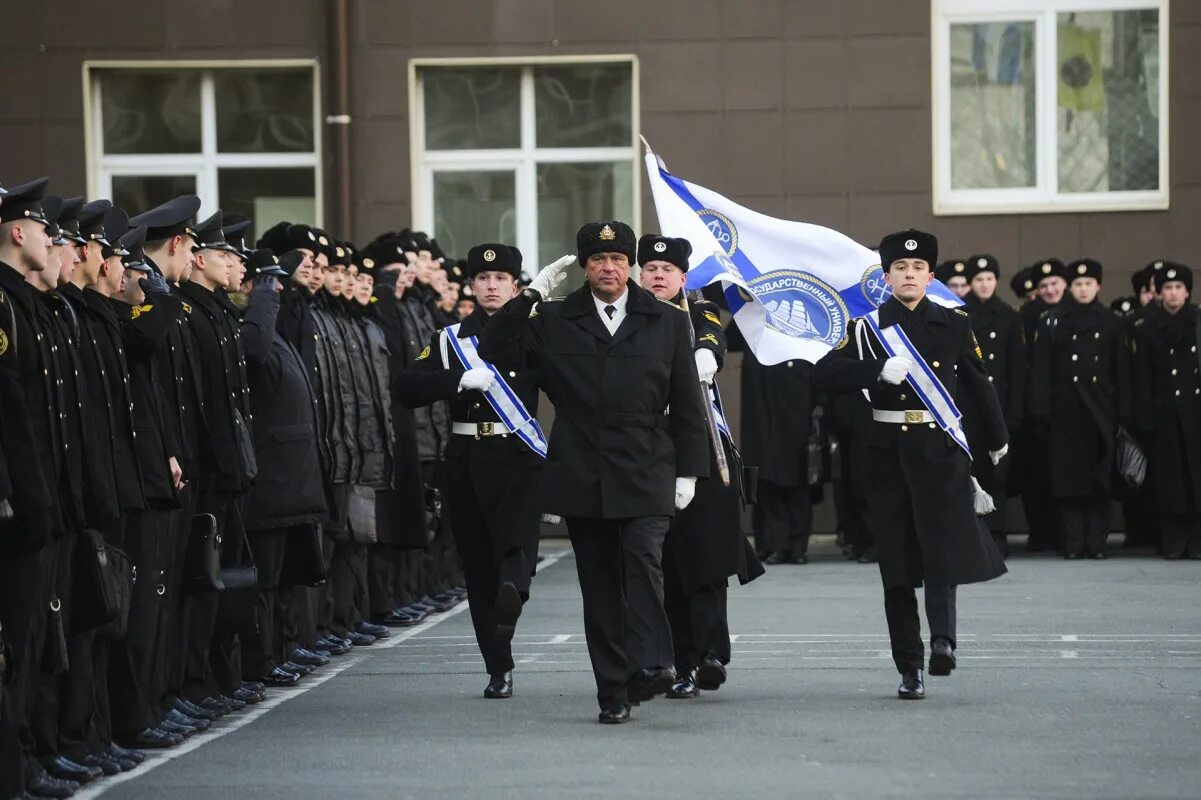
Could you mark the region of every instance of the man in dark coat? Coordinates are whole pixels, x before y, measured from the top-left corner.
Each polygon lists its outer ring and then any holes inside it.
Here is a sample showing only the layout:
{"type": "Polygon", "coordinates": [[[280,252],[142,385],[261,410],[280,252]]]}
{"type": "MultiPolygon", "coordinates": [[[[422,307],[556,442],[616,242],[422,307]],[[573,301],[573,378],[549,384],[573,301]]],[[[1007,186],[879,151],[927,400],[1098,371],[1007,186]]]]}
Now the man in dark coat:
{"type": "Polygon", "coordinates": [[[1103,270],[1098,261],[1086,258],[1073,262],[1067,269],[1072,278],[1069,297],[1042,316],[1035,338],[1033,361],[1030,376],[1030,412],[1046,435],[1050,495],[1055,503],[1063,533],[1063,555],[1070,560],[1086,556],[1099,559],[1106,558],[1105,544],[1109,529],[1116,428],[1130,419],[1129,355],[1123,322],[1097,298],[1103,270]]]}
{"type": "Polygon", "coordinates": [[[397,378],[397,396],[413,407],[446,400],[451,410],[452,436],[446,450],[448,474],[447,505],[457,546],[463,565],[475,634],[490,680],[483,693],[490,698],[509,698],[513,692],[511,639],[523,604],[527,601],[537,556],[541,514],[537,487],[545,457],[545,442],[535,423],[521,429],[522,418],[505,421],[495,408],[536,420],[538,397],[538,373],[533,369],[495,373],[475,352],[476,343],[498,311],[516,295],[522,260],[519,249],[499,243],[485,243],[470,249],[466,269],[478,303],[474,312],[461,323],[434,334],[414,367],[397,378]],[[503,400],[504,395],[517,397],[521,405],[503,400]]]}
{"type": "Polygon", "coordinates": [[[1201,383],[1198,347],[1201,342],[1201,328],[1197,306],[1190,302],[1194,274],[1188,266],[1163,261],[1164,267],[1154,274],[1155,289],[1162,302],[1152,305],[1134,322],[1132,348],[1135,425],[1140,438],[1147,448],[1148,464],[1147,478],[1162,533],[1162,553],[1166,559],[1201,559],[1201,436],[1201,383]]]}
{"type": "MultiPolygon", "coordinates": [[[[727,580],[737,574],[749,581],[764,571],[741,529],[742,494],[740,461],[713,388],[715,376],[722,366],[727,348],[716,303],[696,299],[687,306],[694,338],[694,358],[702,385],[698,387],[718,424],[720,443],[729,471],[729,482],[723,484],[714,455],[710,464],[710,478],[698,481],[695,499],[674,518],[664,546],[665,606],[671,625],[677,680],[666,696],[675,699],[697,697],[702,689],[715,692],[725,682],[731,651],[727,611],[727,580]]],[[[686,239],[647,234],[639,239],[638,254],[642,286],[661,300],[682,306],[692,244],[686,239]]]]}
{"type": "MultiPolygon", "coordinates": [[[[996,296],[1000,270],[997,258],[986,254],[977,254],[967,259],[967,276],[972,290],[965,299],[973,332],[980,346],[989,381],[993,386],[1000,401],[1011,440],[1015,439],[1024,414],[1026,401],[1025,380],[1025,345],[1019,313],[996,296]]],[[[1007,505],[1010,459],[1005,459],[995,466],[986,458],[973,459],[973,474],[995,503],[995,510],[984,516],[984,521],[991,532],[1001,554],[1007,554],[1007,505]]],[[[965,409],[965,430],[969,443],[981,437],[977,415],[965,409]]]]}
{"type": "MultiPolygon", "coordinates": [[[[1122,505],[1125,528],[1124,548],[1159,548],[1162,553],[1161,533],[1155,499],[1154,480],[1149,478],[1136,488],[1123,481],[1119,482],[1116,493],[1122,505]]],[[[1150,311],[1158,307],[1155,275],[1163,271],[1167,262],[1158,260],[1149,263],[1132,275],[1130,280],[1134,296],[1122,301],[1129,304],[1128,308],[1109,306],[1125,323],[1127,339],[1132,344],[1138,333],[1141,319],[1150,311]]],[[[1149,427],[1144,425],[1142,420],[1135,418],[1135,432],[1155,429],[1153,424],[1149,427]]],[[[1134,409],[1136,416],[1148,407],[1144,403],[1134,409]]],[[[1135,386],[1131,393],[1134,399],[1139,388],[1147,388],[1135,386]]]]}
{"type": "Polygon", "coordinates": [[[635,256],[635,236],[626,223],[587,223],[577,233],[577,255],[586,272],[586,284],[561,302],[545,302],[574,258],[567,256],[546,268],[491,321],[480,343],[480,356],[503,370],[538,368],[540,385],[557,409],[542,486],[543,511],[565,517],[575,552],[584,605],[585,630],[597,685],[601,723],[621,723],[629,720],[630,705],[666,692],[674,684],[673,654],[669,623],[663,608],[662,545],[674,513],[691,503],[697,478],[708,476],[708,444],[687,317],[679,308],[662,302],[632,282],[628,275],[635,256]]]}
{"type": "Polygon", "coordinates": [[[910,229],[884,237],[878,249],[893,296],[869,317],[856,320],[846,338],[816,365],[815,380],[821,390],[840,391],[863,389],[869,391],[874,422],[869,441],[871,494],[866,514],[876,540],[894,662],[903,679],[897,694],[905,700],[925,697],[921,628],[914,588],[925,582],[925,604],[931,635],[930,675],[947,675],[955,668],[956,586],[990,580],[1007,571],[994,544],[975,514],[970,455],[952,405],[938,399],[969,397],[982,423],[975,456],[998,462],[1007,452],[1008,433],[996,394],[989,380],[965,311],[935,305],[925,295],[933,276],[929,265],[937,260],[937,240],[930,234],[910,229]],[[899,340],[911,342],[911,350],[897,346],[899,340]]]}

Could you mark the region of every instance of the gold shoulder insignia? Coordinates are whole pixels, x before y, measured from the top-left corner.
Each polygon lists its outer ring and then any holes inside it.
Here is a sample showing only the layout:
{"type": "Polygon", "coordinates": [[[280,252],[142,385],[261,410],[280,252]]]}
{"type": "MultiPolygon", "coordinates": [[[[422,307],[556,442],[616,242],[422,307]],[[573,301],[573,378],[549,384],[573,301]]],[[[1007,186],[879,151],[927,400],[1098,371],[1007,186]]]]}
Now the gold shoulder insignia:
{"type": "Polygon", "coordinates": [[[716,314],[711,311],[703,311],[703,317],[707,320],[715,324],[720,325],[720,319],[716,314]]]}
{"type": "Polygon", "coordinates": [[[145,305],[135,305],[131,307],[131,319],[137,319],[139,316],[152,310],[154,305],[150,304],[147,304],[145,305]]]}
{"type": "Polygon", "coordinates": [[[957,307],[952,309],[954,312],[966,317],[970,315],[967,312],[960,308],[957,307]]]}
{"type": "Polygon", "coordinates": [[[377,303],[379,298],[378,297],[373,295],[369,299],[369,304],[373,304],[377,303]]]}
{"type": "Polygon", "coordinates": [[[972,341],[975,351],[976,355],[978,359],[983,360],[983,353],[981,348],[977,340],[974,332],[971,332],[972,341]]]}
{"type": "Polygon", "coordinates": [[[420,354],[416,360],[420,361],[428,358],[431,352],[431,347],[427,345],[420,354]]]}
{"type": "Polygon", "coordinates": [[[712,343],[715,347],[719,347],[720,345],[715,335],[711,334],[706,334],[698,338],[698,342],[708,342],[712,343]]]}
{"type": "Polygon", "coordinates": [[[849,342],[849,334],[844,334],[833,349],[835,350],[839,350],[845,347],[849,342]]]}
{"type": "Polygon", "coordinates": [[[8,351],[9,343],[8,337],[4,330],[0,329],[0,358],[8,351]]]}
{"type": "Polygon", "coordinates": [[[189,304],[185,302],[181,302],[182,309],[185,313],[190,315],[192,312],[192,308],[189,304]]]}

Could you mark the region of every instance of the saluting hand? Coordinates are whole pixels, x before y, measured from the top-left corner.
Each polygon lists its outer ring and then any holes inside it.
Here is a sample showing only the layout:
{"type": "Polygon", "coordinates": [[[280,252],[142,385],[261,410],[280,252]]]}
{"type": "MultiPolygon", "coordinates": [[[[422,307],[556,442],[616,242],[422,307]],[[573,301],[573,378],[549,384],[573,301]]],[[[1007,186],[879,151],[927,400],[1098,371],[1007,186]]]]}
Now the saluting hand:
{"type": "Polygon", "coordinates": [[[529,288],[538,292],[543,299],[548,299],[555,288],[565,281],[567,277],[567,269],[577,260],[575,255],[566,255],[551,264],[542,268],[532,281],[529,288]]]}
{"type": "Polygon", "coordinates": [[[897,385],[903,382],[907,376],[915,366],[912,360],[903,356],[895,356],[888,358],[880,374],[880,380],[890,384],[897,385]]]}
{"type": "Polygon", "coordinates": [[[495,381],[495,375],[490,369],[484,368],[474,368],[465,371],[460,379],[459,386],[459,391],[472,390],[487,391],[492,388],[495,381]]]}
{"type": "Polygon", "coordinates": [[[702,383],[712,384],[715,376],[718,370],[718,366],[713,351],[703,348],[695,351],[694,357],[697,368],[699,378],[702,383]]]}

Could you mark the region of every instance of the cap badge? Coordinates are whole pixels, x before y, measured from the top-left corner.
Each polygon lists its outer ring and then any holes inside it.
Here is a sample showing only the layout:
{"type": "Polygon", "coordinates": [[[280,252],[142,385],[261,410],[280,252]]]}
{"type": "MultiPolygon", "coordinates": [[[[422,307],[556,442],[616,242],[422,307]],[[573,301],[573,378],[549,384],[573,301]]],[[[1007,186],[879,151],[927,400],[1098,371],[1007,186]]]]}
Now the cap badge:
{"type": "Polygon", "coordinates": [[[985,258],[980,258],[977,262],[977,266],[982,269],[988,266],[988,260],[985,258]]]}
{"type": "Polygon", "coordinates": [[[277,264],[280,262],[279,261],[278,257],[273,255],[272,260],[273,264],[277,264]]]}
{"type": "Polygon", "coordinates": [[[666,251],[667,247],[666,242],[658,241],[653,246],[654,251],[658,253],[662,253],[666,251]]]}
{"type": "Polygon", "coordinates": [[[599,233],[599,239],[603,241],[611,241],[616,239],[616,235],[612,228],[606,223],[599,233]]]}
{"type": "Polygon", "coordinates": [[[339,246],[340,247],[336,247],[336,254],[339,258],[344,256],[345,252],[343,248],[339,246]]]}
{"type": "Polygon", "coordinates": [[[365,258],[362,263],[365,268],[370,269],[374,268],[375,264],[374,260],[370,258],[365,258]]]}
{"type": "Polygon", "coordinates": [[[496,252],[491,249],[487,249],[483,254],[483,258],[485,262],[493,262],[496,258],[496,252]]]}
{"type": "Polygon", "coordinates": [[[329,242],[328,239],[324,236],[320,236],[318,240],[321,245],[326,246],[330,243],[329,242]]]}
{"type": "Polygon", "coordinates": [[[1153,265],[1154,270],[1155,269],[1161,269],[1164,265],[1162,261],[1156,261],[1153,265]]]}
{"type": "Polygon", "coordinates": [[[1041,268],[1043,274],[1050,274],[1052,271],[1052,265],[1049,263],[1044,263],[1041,268]]]}
{"type": "Polygon", "coordinates": [[[1087,272],[1087,265],[1083,264],[1079,264],[1077,268],[1078,274],[1083,275],[1087,272]]]}
{"type": "Polygon", "coordinates": [[[1166,273],[1166,277],[1170,279],[1176,277],[1176,269],[1169,269],[1166,273]]]}
{"type": "Polygon", "coordinates": [[[905,249],[909,251],[913,251],[917,249],[917,244],[916,240],[912,239],[908,239],[904,244],[905,249]]]}
{"type": "Polygon", "coordinates": [[[316,241],[316,235],[310,230],[308,231],[307,232],[308,238],[313,241],[316,241]]]}
{"type": "Polygon", "coordinates": [[[965,270],[965,266],[963,262],[957,262],[954,266],[954,270],[957,272],[962,272],[965,270]]]}
{"type": "Polygon", "coordinates": [[[1026,280],[1024,283],[1024,288],[1028,291],[1034,288],[1033,282],[1030,280],[1026,280]]]}

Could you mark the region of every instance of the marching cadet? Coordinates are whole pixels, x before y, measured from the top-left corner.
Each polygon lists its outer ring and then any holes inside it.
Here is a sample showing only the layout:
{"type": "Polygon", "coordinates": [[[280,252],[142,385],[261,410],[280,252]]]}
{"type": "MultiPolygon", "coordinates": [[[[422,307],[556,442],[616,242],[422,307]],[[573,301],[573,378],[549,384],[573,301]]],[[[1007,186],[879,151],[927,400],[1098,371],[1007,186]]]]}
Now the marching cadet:
{"type": "Polygon", "coordinates": [[[1034,298],[1036,291],[1036,286],[1033,280],[1033,267],[1024,267],[1016,272],[1010,280],[1009,286],[1019,301],[1019,309],[1034,298]]]}
{"type": "MultiPolygon", "coordinates": [[[[701,300],[687,305],[694,335],[694,356],[705,400],[711,407],[729,473],[729,484],[723,484],[714,458],[710,463],[710,478],[699,480],[694,501],[676,515],[664,545],[665,606],[671,626],[677,681],[665,696],[675,699],[695,698],[702,690],[715,691],[725,683],[731,651],[727,611],[727,581],[730,576],[739,575],[745,583],[764,572],[741,530],[742,493],[740,461],[715,393],[714,380],[723,363],[727,347],[716,304],[701,300]]],[[[692,244],[685,239],[646,234],[639,239],[637,252],[642,286],[661,300],[679,305],[683,300],[692,244]]]]}
{"type": "Polygon", "coordinates": [[[1162,302],[1144,306],[1146,312],[1133,321],[1133,374],[1135,427],[1148,452],[1147,478],[1162,533],[1162,554],[1165,559],[1201,559],[1201,455],[1196,444],[1201,440],[1201,383],[1198,345],[1201,341],[1197,306],[1190,302],[1193,279],[1191,268],[1174,262],[1161,262],[1164,266],[1154,272],[1154,289],[1162,302]]]}
{"type": "MultiPolygon", "coordinates": [[[[973,333],[982,350],[985,367],[999,400],[1012,441],[1021,425],[1026,403],[1025,376],[1025,346],[1019,314],[995,295],[1001,271],[996,257],[978,253],[967,260],[967,277],[971,290],[965,299],[973,333]]],[[[983,517],[1002,555],[1008,554],[1006,515],[1010,459],[1006,459],[996,466],[986,459],[973,459],[973,473],[983,488],[994,500],[996,509],[983,517]]],[[[965,429],[970,443],[981,435],[975,415],[969,411],[965,417],[965,429]]]]}
{"type": "Polygon", "coordinates": [[[537,424],[538,376],[536,369],[500,371],[479,357],[478,342],[497,314],[516,294],[523,256],[517,248],[498,243],[479,244],[469,250],[466,272],[478,302],[476,310],[462,322],[435,333],[413,367],[397,377],[397,395],[407,406],[417,407],[444,400],[450,404],[452,436],[446,448],[448,507],[457,548],[462,560],[475,635],[490,679],[483,696],[497,700],[513,696],[511,641],[524,603],[528,600],[537,557],[541,512],[538,500],[539,478],[547,455],[546,440],[537,424]]]}
{"type": "Polygon", "coordinates": [[[576,257],[566,256],[542,270],[530,285],[491,320],[480,342],[479,356],[502,370],[538,369],[539,383],[557,409],[541,491],[542,511],[565,517],[574,549],[584,605],[585,631],[597,686],[601,724],[623,723],[630,719],[630,705],[666,693],[675,682],[670,625],[663,607],[662,547],[673,515],[692,501],[697,479],[708,475],[709,451],[688,318],[680,309],[659,301],[629,279],[635,254],[635,233],[622,221],[585,224],[577,233],[577,256],[585,271],[585,284],[561,302],[546,302],[576,257]]]}
{"type": "Polygon", "coordinates": [[[934,269],[934,277],[945,285],[958,297],[962,299],[967,297],[971,291],[968,262],[958,259],[943,262],[934,269]]]}
{"type": "Polygon", "coordinates": [[[875,536],[894,662],[903,679],[897,693],[901,699],[925,698],[921,628],[914,588],[925,582],[925,604],[931,636],[930,675],[948,675],[956,666],[956,586],[990,580],[1007,571],[993,543],[976,515],[970,453],[952,398],[969,397],[981,425],[975,447],[997,464],[1007,452],[1008,434],[1000,405],[987,373],[966,312],[933,304],[925,294],[934,277],[929,265],[937,260],[937,240],[933,235],[912,229],[885,236],[878,249],[892,295],[876,312],[855,320],[848,335],[816,365],[815,378],[820,389],[833,391],[868,390],[874,419],[870,442],[873,458],[868,469],[872,491],[865,514],[875,536]]]}
{"type": "Polygon", "coordinates": [[[1073,262],[1066,268],[1072,278],[1069,297],[1042,315],[1036,335],[1030,377],[1030,412],[1045,432],[1049,475],[1048,491],[1055,505],[1063,535],[1062,553],[1066,559],[1106,558],[1105,544],[1109,529],[1116,427],[1130,418],[1129,357],[1123,323],[1097,299],[1103,272],[1100,262],[1087,257],[1073,262]]]}

